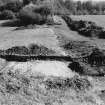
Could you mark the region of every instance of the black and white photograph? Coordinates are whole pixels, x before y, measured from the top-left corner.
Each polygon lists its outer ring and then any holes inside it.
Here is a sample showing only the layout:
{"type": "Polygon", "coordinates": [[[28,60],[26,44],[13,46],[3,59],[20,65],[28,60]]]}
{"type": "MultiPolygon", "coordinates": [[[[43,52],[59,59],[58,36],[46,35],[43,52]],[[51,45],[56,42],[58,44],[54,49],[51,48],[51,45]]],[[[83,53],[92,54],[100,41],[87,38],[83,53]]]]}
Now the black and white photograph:
{"type": "Polygon", "coordinates": [[[105,105],[105,0],[0,0],[0,105],[105,105]]]}

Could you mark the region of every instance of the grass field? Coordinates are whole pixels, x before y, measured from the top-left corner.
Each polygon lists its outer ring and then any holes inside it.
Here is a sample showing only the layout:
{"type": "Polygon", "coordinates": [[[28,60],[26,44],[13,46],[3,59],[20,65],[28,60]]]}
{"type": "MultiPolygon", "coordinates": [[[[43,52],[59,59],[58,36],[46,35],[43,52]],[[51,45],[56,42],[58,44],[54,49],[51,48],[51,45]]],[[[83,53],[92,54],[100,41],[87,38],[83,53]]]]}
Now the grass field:
{"type": "MultiPolygon", "coordinates": [[[[94,77],[86,75],[81,75],[76,72],[75,72],[68,66],[72,63],[69,61],[55,61],[45,60],[47,61],[41,60],[36,60],[32,61],[24,62],[7,61],[3,59],[0,59],[0,105],[105,105],[104,100],[104,99],[100,97],[104,97],[105,92],[105,77],[101,78],[102,77],[94,77]],[[65,80],[68,84],[70,78],[72,80],[70,85],[66,84],[68,87],[65,86],[65,80]],[[49,81],[49,84],[46,84],[46,81],[49,81]],[[59,88],[64,86],[64,89],[59,88]],[[101,91],[103,91],[103,94],[101,94],[101,91]],[[89,84],[89,88],[87,88],[88,86],[89,84]],[[48,86],[50,87],[52,88],[48,88],[48,86]],[[58,87],[55,86],[57,85],[58,87]]],[[[62,25],[53,25],[47,26],[49,25],[37,26],[32,29],[28,29],[16,30],[15,31],[16,27],[4,27],[0,26],[0,49],[6,49],[10,48],[14,46],[28,46],[28,45],[33,43],[38,45],[42,45],[57,52],[57,54],[61,54],[65,56],[69,55],[70,57],[75,56],[75,53],[82,53],[82,48],[84,48],[87,43],[83,43],[84,47],[80,42],[84,42],[85,41],[92,45],[97,45],[99,49],[100,48],[104,48],[105,50],[105,40],[101,39],[95,39],[87,38],[78,34],[77,32],[73,31],[70,30],[64,20],[63,20],[59,17],[54,17],[56,21],[60,21],[62,25]],[[69,42],[72,41],[74,46],[74,50],[76,50],[76,52],[72,52],[68,53],[62,46],[69,42]],[[77,46],[78,42],[80,44],[77,46]]],[[[102,26],[105,27],[104,20],[104,16],[70,16],[74,18],[72,19],[81,20],[79,19],[93,21],[102,26]]],[[[1,24],[7,21],[1,21],[0,24],[1,24]]],[[[88,67],[85,63],[86,68],[85,71],[88,67]]],[[[91,73],[93,69],[90,69],[91,73]]],[[[86,47],[86,51],[88,51],[87,49],[86,47]]]]}

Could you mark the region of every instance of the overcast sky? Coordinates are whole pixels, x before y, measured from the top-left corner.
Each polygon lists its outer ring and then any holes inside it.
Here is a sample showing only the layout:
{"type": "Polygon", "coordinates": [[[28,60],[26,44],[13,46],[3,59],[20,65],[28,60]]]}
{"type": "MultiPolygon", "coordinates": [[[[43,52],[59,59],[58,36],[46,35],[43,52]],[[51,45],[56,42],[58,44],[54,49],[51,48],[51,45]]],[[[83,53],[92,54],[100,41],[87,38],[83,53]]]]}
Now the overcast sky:
{"type": "MultiPolygon", "coordinates": [[[[101,1],[105,1],[105,0],[89,0],[92,1],[99,1],[97,2],[101,1]]],[[[76,1],[89,1],[87,0],[73,0],[76,1]]]]}

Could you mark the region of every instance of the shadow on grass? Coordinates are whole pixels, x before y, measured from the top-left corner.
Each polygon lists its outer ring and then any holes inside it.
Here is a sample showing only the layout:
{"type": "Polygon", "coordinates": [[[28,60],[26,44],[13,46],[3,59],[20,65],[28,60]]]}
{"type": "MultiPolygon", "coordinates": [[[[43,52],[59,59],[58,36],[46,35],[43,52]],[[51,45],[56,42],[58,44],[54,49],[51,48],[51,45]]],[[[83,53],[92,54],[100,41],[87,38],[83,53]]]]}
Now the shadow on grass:
{"type": "Polygon", "coordinates": [[[31,29],[35,28],[35,24],[30,24],[25,22],[21,22],[23,21],[16,19],[18,20],[11,20],[1,23],[1,25],[0,26],[5,27],[16,27],[16,28],[12,30],[14,31],[27,29],[31,29]]]}
{"type": "Polygon", "coordinates": [[[16,27],[13,31],[27,29],[32,29],[36,27],[36,25],[42,25],[46,23],[44,22],[36,23],[38,22],[34,23],[30,22],[22,21],[18,19],[15,20],[11,20],[1,23],[0,26],[5,27],[16,27]]]}
{"type": "Polygon", "coordinates": [[[17,19],[18,20],[10,20],[5,22],[0,25],[3,27],[15,27],[26,26],[28,24],[26,24],[21,21],[17,19]]]}

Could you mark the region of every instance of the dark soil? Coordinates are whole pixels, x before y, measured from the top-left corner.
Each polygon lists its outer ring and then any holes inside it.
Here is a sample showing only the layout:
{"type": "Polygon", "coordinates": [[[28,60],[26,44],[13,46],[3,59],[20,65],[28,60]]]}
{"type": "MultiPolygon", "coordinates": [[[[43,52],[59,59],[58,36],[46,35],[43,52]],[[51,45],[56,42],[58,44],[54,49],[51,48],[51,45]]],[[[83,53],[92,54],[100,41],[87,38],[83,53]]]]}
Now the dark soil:
{"type": "Polygon", "coordinates": [[[71,18],[68,16],[65,15],[61,17],[65,20],[65,21],[70,29],[74,31],[76,31],[81,35],[88,37],[93,37],[100,38],[104,39],[105,37],[105,31],[103,27],[99,26],[96,25],[96,23],[89,21],[85,21],[81,20],[79,21],[75,21],[71,18]]]}
{"type": "Polygon", "coordinates": [[[7,55],[21,55],[19,56],[24,55],[22,56],[27,55],[34,55],[38,56],[39,55],[43,56],[55,54],[56,52],[52,50],[47,48],[48,47],[41,46],[43,45],[30,44],[29,47],[23,46],[17,46],[10,48],[6,50],[1,50],[1,54],[4,55],[2,54],[7,55]]]}
{"type": "Polygon", "coordinates": [[[82,91],[89,88],[90,86],[91,88],[91,86],[90,82],[86,79],[82,78],[80,78],[76,76],[77,77],[74,77],[70,79],[71,78],[63,79],[57,78],[53,79],[49,79],[46,81],[45,82],[46,85],[48,89],[65,89],[72,88],[78,91],[79,90],[80,91],[81,90],[82,91]]]}
{"type": "Polygon", "coordinates": [[[71,51],[69,52],[75,53],[75,54],[77,58],[86,56],[90,55],[93,49],[96,48],[96,45],[90,44],[89,42],[83,41],[70,41],[64,45],[63,44],[63,48],[68,52],[71,51]]]}

